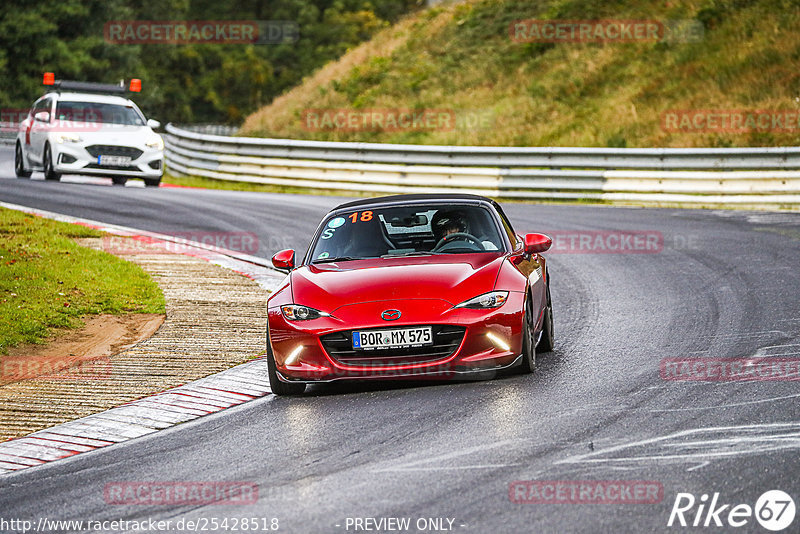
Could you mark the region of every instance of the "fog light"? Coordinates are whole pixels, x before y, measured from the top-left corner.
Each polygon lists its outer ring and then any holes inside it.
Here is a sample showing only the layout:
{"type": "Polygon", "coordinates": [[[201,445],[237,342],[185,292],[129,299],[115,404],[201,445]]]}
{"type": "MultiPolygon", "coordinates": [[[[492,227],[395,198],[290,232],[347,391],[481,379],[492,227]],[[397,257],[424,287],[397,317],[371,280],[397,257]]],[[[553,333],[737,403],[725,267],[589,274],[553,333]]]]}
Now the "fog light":
{"type": "Polygon", "coordinates": [[[510,345],[501,338],[490,332],[485,335],[492,341],[492,342],[496,347],[504,351],[510,351],[510,345]]]}
{"type": "Polygon", "coordinates": [[[303,348],[302,344],[301,346],[296,347],[289,355],[283,364],[287,366],[296,363],[299,358],[299,355],[303,348]]]}

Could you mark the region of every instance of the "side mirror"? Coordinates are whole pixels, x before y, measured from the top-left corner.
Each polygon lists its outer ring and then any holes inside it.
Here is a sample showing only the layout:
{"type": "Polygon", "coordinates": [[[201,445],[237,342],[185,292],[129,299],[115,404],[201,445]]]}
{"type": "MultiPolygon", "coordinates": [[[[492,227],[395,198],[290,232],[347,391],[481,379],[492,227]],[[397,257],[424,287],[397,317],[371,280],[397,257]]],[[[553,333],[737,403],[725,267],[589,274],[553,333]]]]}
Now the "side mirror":
{"type": "Polygon", "coordinates": [[[272,263],[275,268],[282,269],[293,269],[295,262],[295,251],[291,249],[287,249],[277,252],[272,258],[272,263]]]}
{"type": "Polygon", "coordinates": [[[544,234],[531,233],[524,236],[524,249],[526,254],[533,254],[547,251],[552,246],[552,239],[544,234]]]}
{"type": "Polygon", "coordinates": [[[39,122],[43,122],[48,123],[50,119],[50,113],[46,111],[39,111],[34,115],[34,119],[39,122]]]}
{"type": "Polygon", "coordinates": [[[156,129],[160,127],[161,125],[162,124],[158,121],[153,119],[148,119],[146,125],[152,129],[156,129]]]}

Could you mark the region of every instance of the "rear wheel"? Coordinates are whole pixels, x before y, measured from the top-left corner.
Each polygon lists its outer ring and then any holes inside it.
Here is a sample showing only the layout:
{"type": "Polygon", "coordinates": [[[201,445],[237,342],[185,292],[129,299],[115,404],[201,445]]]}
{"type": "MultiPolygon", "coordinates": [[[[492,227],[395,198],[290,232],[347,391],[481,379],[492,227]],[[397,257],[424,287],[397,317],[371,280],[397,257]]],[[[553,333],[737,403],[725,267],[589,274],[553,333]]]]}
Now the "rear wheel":
{"type": "Polygon", "coordinates": [[[549,352],[553,350],[554,346],[554,337],[553,320],[552,305],[550,295],[549,285],[548,283],[547,292],[547,305],[544,312],[544,320],[539,342],[537,348],[539,352],[549,352]]]}
{"type": "Polygon", "coordinates": [[[112,176],[112,181],[114,185],[125,185],[128,179],[128,177],[124,176],[112,176]]]}
{"type": "Polygon", "coordinates": [[[49,144],[46,144],[44,150],[43,162],[44,168],[44,175],[46,180],[51,180],[56,181],[60,180],[61,176],[59,173],[55,172],[52,157],[52,152],[49,144]]]}
{"type": "Polygon", "coordinates": [[[33,172],[25,169],[23,155],[21,145],[20,143],[17,143],[15,153],[15,173],[18,178],[29,178],[33,172]]]}
{"type": "Polygon", "coordinates": [[[531,300],[529,296],[527,299],[523,322],[522,343],[522,361],[520,365],[520,370],[524,373],[531,373],[535,370],[536,354],[536,341],[534,332],[535,320],[531,300]]]}
{"type": "Polygon", "coordinates": [[[266,356],[269,382],[271,391],[278,396],[284,396],[299,395],[303,393],[305,389],[305,384],[292,383],[288,383],[280,381],[277,375],[277,370],[271,345],[269,338],[269,334],[267,334],[267,351],[266,356]]]}

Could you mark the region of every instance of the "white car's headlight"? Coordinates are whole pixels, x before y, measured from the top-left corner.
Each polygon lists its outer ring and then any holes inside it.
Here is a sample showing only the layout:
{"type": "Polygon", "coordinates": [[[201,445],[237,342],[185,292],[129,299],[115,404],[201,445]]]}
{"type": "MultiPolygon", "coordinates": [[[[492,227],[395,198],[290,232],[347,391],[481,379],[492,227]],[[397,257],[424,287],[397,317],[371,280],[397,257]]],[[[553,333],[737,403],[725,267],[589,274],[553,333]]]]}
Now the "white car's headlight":
{"type": "Polygon", "coordinates": [[[463,302],[455,306],[457,308],[485,309],[497,308],[503,305],[508,298],[508,291],[493,291],[478,296],[463,302]]]}
{"type": "Polygon", "coordinates": [[[145,143],[146,147],[159,150],[163,150],[164,146],[163,140],[160,136],[156,135],[156,136],[149,138],[145,143]]]}
{"type": "Polygon", "coordinates": [[[330,314],[308,307],[300,305],[285,305],[280,307],[284,316],[287,320],[309,320],[321,317],[330,317],[330,314]]]}
{"type": "Polygon", "coordinates": [[[75,134],[59,134],[56,139],[58,143],[62,144],[65,143],[78,143],[82,141],[82,139],[79,135],[75,134]]]}

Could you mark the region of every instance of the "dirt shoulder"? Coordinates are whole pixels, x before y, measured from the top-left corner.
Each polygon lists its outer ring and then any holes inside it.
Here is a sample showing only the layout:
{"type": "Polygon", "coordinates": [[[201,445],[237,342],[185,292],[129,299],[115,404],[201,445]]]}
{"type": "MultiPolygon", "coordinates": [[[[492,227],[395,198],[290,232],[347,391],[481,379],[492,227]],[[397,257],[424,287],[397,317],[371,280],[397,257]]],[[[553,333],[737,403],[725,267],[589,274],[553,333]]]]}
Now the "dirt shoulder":
{"type": "MultiPolygon", "coordinates": [[[[0,441],[16,437],[105,410],[226,369],[255,357],[263,351],[266,334],[266,291],[255,282],[241,275],[198,258],[161,251],[124,256],[143,268],[163,290],[167,315],[159,327],[160,315],[154,314],[88,317],[86,328],[69,333],[50,346],[40,347],[43,362],[49,357],[73,363],[60,368],[39,369],[37,378],[22,377],[0,384],[0,441]]],[[[101,239],[82,239],[80,245],[101,248],[101,239]]],[[[30,357],[25,347],[16,347],[15,355],[30,357]]]]}
{"type": "Polygon", "coordinates": [[[165,316],[160,314],[130,314],[122,315],[102,314],[83,318],[85,326],[79,329],[62,331],[46,340],[44,344],[24,344],[9,349],[7,354],[0,359],[0,386],[13,382],[45,376],[64,379],[77,378],[82,374],[102,372],[109,362],[110,357],[152,336],[164,321],[165,316]]]}

